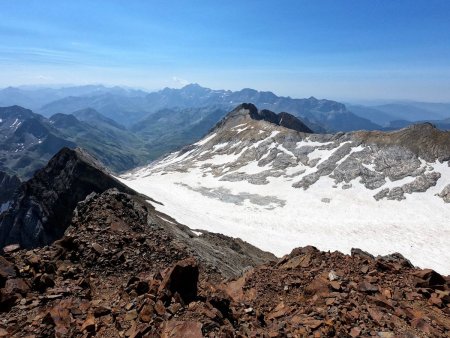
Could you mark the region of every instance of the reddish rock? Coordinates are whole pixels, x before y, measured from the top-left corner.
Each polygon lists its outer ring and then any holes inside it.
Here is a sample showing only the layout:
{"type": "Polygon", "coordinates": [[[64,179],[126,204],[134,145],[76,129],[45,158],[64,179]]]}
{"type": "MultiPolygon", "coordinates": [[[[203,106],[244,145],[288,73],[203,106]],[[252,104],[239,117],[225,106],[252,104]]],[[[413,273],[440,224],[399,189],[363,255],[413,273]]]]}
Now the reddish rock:
{"type": "Polygon", "coordinates": [[[29,285],[24,279],[20,278],[16,278],[14,279],[8,279],[5,284],[4,291],[6,293],[18,293],[24,295],[31,290],[29,285]]]}
{"type": "Polygon", "coordinates": [[[161,338],[203,338],[202,329],[202,324],[198,322],[190,321],[170,321],[165,324],[161,334],[161,338]]]}
{"type": "Polygon", "coordinates": [[[358,327],[353,327],[350,332],[350,336],[353,337],[359,337],[361,334],[361,329],[358,327]]]}
{"type": "Polygon", "coordinates": [[[72,317],[69,310],[72,306],[71,301],[62,301],[50,309],[48,314],[50,315],[52,323],[55,325],[55,332],[59,335],[63,336],[68,335],[70,327],[71,327],[72,317]]]}
{"type": "Polygon", "coordinates": [[[329,282],[331,289],[332,289],[336,291],[340,291],[341,289],[341,283],[337,281],[331,281],[329,282]]]}
{"type": "Polygon", "coordinates": [[[0,327],[0,338],[7,338],[11,336],[11,334],[5,329],[0,327]]]}
{"type": "Polygon", "coordinates": [[[81,331],[95,332],[95,318],[94,314],[90,313],[89,313],[86,318],[81,327],[81,331]]]}
{"type": "Polygon", "coordinates": [[[328,280],[327,276],[320,275],[315,278],[314,278],[312,282],[305,288],[305,292],[309,295],[320,295],[327,294],[329,293],[328,280]]]}
{"type": "Polygon", "coordinates": [[[280,266],[284,269],[288,269],[307,268],[310,264],[311,258],[311,254],[304,254],[306,255],[297,256],[293,258],[292,258],[285,263],[280,266]]]}
{"type": "Polygon", "coordinates": [[[11,278],[16,276],[16,269],[13,263],[12,263],[6,259],[2,256],[0,256],[0,287],[3,287],[5,282],[8,278],[11,278]]]}
{"type": "Polygon", "coordinates": [[[358,291],[368,293],[374,293],[379,291],[377,286],[374,285],[366,281],[364,281],[358,284],[358,291]]]}
{"type": "Polygon", "coordinates": [[[414,318],[411,322],[411,326],[428,334],[432,333],[431,332],[431,328],[429,324],[422,318],[414,318]]]}
{"type": "Polygon", "coordinates": [[[370,316],[378,325],[381,325],[383,317],[383,313],[380,310],[370,307],[367,309],[370,316]]]}
{"type": "Polygon", "coordinates": [[[147,304],[145,305],[144,305],[139,314],[139,316],[140,320],[147,323],[151,321],[152,319],[153,312],[153,308],[149,305],[147,304]]]}
{"type": "Polygon", "coordinates": [[[271,319],[278,318],[284,316],[289,312],[293,309],[292,308],[288,306],[283,302],[281,302],[275,307],[273,311],[272,311],[268,314],[267,319],[271,319]]]}
{"type": "Polygon", "coordinates": [[[196,298],[197,294],[197,286],[199,274],[198,266],[194,258],[189,258],[178,262],[167,272],[159,288],[159,293],[164,293],[165,291],[169,291],[171,295],[178,293],[183,301],[183,302],[187,304],[196,298]]]}
{"type": "Polygon", "coordinates": [[[97,306],[93,308],[93,313],[95,317],[99,317],[107,315],[111,313],[111,308],[106,306],[97,306]]]}
{"type": "Polygon", "coordinates": [[[439,274],[433,270],[429,269],[423,269],[425,270],[420,270],[413,273],[413,276],[417,277],[418,279],[416,283],[416,287],[421,287],[425,288],[429,287],[431,288],[437,286],[446,284],[446,280],[439,274]]]}
{"type": "Polygon", "coordinates": [[[163,316],[166,312],[165,308],[163,303],[159,300],[155,305],[155,311],[159,316],[163,316]]]}
{"type": "Polygon", "coordinates": [[[93,244],[92,242],[92,247],[98,254],[102,254],[104,252],[104,248],[100,245],[99,244],[94,242],[93,244]]]}

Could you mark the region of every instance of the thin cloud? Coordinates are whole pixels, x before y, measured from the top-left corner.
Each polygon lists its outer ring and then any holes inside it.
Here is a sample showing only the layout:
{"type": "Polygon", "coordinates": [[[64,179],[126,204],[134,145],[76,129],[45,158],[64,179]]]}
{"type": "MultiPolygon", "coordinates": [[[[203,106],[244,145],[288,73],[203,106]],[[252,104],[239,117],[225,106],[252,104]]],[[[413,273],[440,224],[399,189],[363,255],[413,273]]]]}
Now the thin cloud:
{"type": "Polygon", "coordinates": [[[188,85],[190,82],[187,80],[182,78],[176,77],[178,76],[173,76],[172,79],[172,81],[179,85],[184,86],[188,85]]]}

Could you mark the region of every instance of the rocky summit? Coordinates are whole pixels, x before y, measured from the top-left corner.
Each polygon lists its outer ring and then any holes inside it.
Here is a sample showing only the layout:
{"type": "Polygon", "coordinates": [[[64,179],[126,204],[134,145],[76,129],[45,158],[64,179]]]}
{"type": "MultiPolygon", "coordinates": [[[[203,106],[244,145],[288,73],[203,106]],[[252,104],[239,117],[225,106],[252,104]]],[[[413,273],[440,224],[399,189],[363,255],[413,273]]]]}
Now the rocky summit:
{"type": "Polygon", "coordinates": [[[283,116],[263,110],[259,111],[253,104],[243,104],[234,109],[201,140],[146,167],[137,169],[121,176],[123,183],[140,192],[152,196],[157,196],[162,205],[157,205],[157,209],[192,227],[239,237],[258,247],[282,256],[298,246],[314,245],[320,249],[349,253],[356,242],[363,249],[377,255],[385,255],[398,251],[410,258],[414,265],[433,268],[444,274],[450,273],[450,253],[448,248],[450,208],[448,203],[450,187],[450,132],[442,131],[427,123],[416,125],[393,132],[364,131],[330,134],[313,134],[307,129],[298,127],[302,121],[290,119],[287,125],[283,116]]]}

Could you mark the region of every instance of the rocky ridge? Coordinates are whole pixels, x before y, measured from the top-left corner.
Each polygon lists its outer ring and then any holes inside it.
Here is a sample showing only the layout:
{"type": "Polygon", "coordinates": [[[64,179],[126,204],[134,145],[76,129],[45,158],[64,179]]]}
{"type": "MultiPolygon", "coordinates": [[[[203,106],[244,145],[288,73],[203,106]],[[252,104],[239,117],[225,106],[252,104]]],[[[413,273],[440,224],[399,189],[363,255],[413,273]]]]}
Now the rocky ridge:
{"type": "Polygon", "coordinates": [[[313,133],[313,131],[309,128],[298,118],[286,112],[281,112],[278,114],[266,109],[259,111],[255,105],[248,103],[244,103],[227,115],[220,121],[216,125],[212,130],[213,132],[227,125],[233,121],[245,121],[249,116],[251,120],[260,121],[265,121],[270,123],[276,125],[299,132],[308,133],[313,133]]]}
{"type": "Polygon", "coordinates": [[[95,159],[81,149],[72,150],[65,147],[51,159],[46,167],[38,171],[33,178],[23,183],[17,190],[8,210],[0,215],[0,247],[10,244],[18,244],[22,247],[28,248],[50,244],[55,240],[60,238],[70,223],[73,211],[77,203],[83,200],[92,192],[102,192],[111,188],[116,188],[124,192],[135,194],[132,190],[109,175],[95,159]]]}

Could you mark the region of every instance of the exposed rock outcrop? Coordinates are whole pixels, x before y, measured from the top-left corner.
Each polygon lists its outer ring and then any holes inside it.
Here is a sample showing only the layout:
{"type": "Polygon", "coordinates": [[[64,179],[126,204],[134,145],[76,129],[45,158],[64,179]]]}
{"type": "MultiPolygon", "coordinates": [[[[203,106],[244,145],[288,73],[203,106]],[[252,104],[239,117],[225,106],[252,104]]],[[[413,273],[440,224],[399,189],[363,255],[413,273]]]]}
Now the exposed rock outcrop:
{"type": "Polygon", "coordinates": [[[293,130],[306,133],[313,133],[313,131],[309,128],[298,118],[286,112],[282,112],[278,114],[266,109],[259,111],[256,106],[250,103],[244,103],[238,106],[216,125],[213,130],[224,127],[226,125],[232,126],[245,122],[245,120],[249,118],[258,121],[264,121],[293,130]]]}
{"type": "Polygon", "coordinates": [[[445,201],[443,202],[450,203],[450,184],[446,185],[448,186],[443,187],[445,188],[437,195],[440,197],[445,201]]]}
{"type": "Polygon", "coordinates": [[[8,211],[0,215],[0,247],[10,244],[19,244],[23,247],[30,248],[48,244],[61,237],[68,226],[72,217],[72,213],[78,202],[84,200],[86,196],[93,192],[102,192],[111,188],[116,188],[122,191],[133,194],[134,192],[105,172],[95,159],[80,149],[73,150],[64,148],[51,159],[46,167],[38,171],[33,178],[23,184],[19,187],[8,211]]]}

